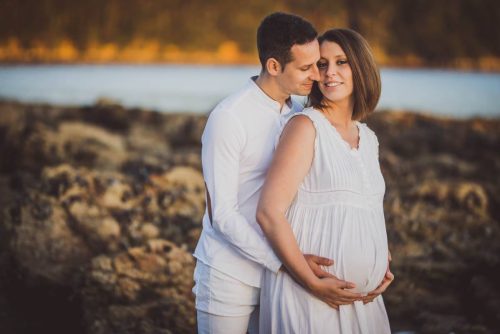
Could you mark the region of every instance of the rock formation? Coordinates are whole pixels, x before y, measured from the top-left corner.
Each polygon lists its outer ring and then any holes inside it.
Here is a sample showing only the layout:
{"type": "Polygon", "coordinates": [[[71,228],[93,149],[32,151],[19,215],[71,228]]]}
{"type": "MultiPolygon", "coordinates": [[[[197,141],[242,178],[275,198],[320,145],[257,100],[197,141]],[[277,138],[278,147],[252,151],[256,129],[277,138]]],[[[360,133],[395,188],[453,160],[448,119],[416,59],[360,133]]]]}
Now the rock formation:
{"type": "MultiPolygon", "coordinates": [[[[21,104],[0,101],[0,266],[4,268],[0,276],[0,332],[98,333],[191,333],[195,331],[195,313],[192,293],[194,260],[191,255],[201,230],[201,220],[204,210],[204,185],[201,173],[199,142],[206,116],[161,113],[106,104],[76,108],[21,104]]],[[[500,194],[500,119],[482,119],[460,120],[439,118],[404,112],[376,112],[367,122],[379,137],[381,166],[386,182],[385,212],[392,259],[391,268],[397,278],[384,295],[393,330],[411,330],[423,333],[492,333],[500,327],[500,194]]]]}

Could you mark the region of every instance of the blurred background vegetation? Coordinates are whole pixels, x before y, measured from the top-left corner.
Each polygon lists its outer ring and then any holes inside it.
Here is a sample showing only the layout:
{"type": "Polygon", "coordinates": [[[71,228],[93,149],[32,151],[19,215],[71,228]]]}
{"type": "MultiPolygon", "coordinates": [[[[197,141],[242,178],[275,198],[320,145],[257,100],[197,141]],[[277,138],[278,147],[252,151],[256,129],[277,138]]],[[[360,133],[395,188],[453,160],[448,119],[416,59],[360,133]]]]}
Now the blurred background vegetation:
{"type": "Polygon", "coordinates": [[[192,63],[256,63],[255,32],[261,18],[273,11],[285,11],[298,14],[310,20],[320,32],[333,27],[350,27],[360,32],[369,40],[380,64],[394,66],[430,66],[500,70],[500,3],[495,0],[320,0],[313,1],[285,0],[276,1],[254,0],[243,3],[226,0],[96,0],[78,1],[56,0],[0,0],[0,61],[5,63],[18,62],[123,62],[140,63],[163,62],[192,63]]]}

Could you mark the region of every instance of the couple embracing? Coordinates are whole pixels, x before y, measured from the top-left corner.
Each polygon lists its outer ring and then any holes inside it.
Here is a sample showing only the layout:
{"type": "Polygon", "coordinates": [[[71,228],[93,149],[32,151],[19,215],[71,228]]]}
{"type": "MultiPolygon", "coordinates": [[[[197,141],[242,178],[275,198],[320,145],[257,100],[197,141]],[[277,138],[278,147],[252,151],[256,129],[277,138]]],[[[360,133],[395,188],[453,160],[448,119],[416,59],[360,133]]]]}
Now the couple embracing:
{"type": "Polygon", "coordinates": [[[202,161],[207,203],[202,233],[194,254],[197,260],[194,276],[198,327],[199,333],[391,333],[382,295],[394,277],[389,269],[389,255],[383,208],[385,185],[379,166],[377,136],[361,120],[374,110],[381,92],[380,75],[367,42],[356,32],[346,29],[332,29],[319,36],[311,24],[301,17],[284,13],[273,13],[262,20],[257,33],[257,47],[262,68],[259,75],[250,79],[244,88],[224,99],[211,113],[202,137],[202,161]],[[292,100],[291,95],[309,96],[305,108],[292,100]]]}

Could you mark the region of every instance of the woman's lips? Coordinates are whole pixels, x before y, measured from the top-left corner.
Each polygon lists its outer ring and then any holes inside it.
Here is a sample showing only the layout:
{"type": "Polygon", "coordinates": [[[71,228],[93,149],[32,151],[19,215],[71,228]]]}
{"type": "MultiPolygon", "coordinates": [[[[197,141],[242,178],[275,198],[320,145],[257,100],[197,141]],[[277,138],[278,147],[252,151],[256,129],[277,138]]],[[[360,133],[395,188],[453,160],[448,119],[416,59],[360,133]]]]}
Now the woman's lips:
{"type": "Polygon", "coordinates": [[[323,84],[327,87],[336,87],[344,83],[342,82],[330,82],[323,84]]]}

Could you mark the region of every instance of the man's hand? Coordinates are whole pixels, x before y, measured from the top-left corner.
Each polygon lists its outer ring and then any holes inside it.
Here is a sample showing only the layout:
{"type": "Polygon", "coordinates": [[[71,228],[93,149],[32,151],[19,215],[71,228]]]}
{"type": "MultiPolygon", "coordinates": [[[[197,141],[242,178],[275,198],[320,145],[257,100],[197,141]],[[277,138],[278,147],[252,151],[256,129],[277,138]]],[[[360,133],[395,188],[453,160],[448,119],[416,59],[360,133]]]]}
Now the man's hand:
{"type": "Polygon", "coordinates": [[[334,261],[330,259],[310,254],[303,254],[309,266],[315,275],[320,279],[317,283],[318,283],[311,291],[314,295],[322,300],[330,306],[338,310],[340,305],[352,304],[355,300],[359,300],[362,296],[360,294],[356,294],[346,290],[356,287],[354,284],[346,281],[340,280],[338,278],[322,269],[321,266],[329,266],[333,265],[334,261]]]}
{"type": "MultiPolygon", "coordinates": [[[[321,266],[329,266],[333,265],[334,261],[330,259],[310,254],[304,254],[304,257],[309,266],[317,278],[311,286],[306,287],[312,294],[333,308],[338,310],[340,305],[352,304],[353,302],[362,298],[361,294],[348,291],[347,289],[355,288],[355,284],[353,283],[338,279],[338,278],[322,269],[321,266]]],[[[279,270],[287,271],[286,267],[283,265],[279,270]]]]}
{"type": "Polygon", "coordinates": [[[341,280],[330,274],[329,277],[317,280],[315,285],[310,288],[310,292],[333,308],[338,310],[340,305],[346,305],[354,303],[354,301],[360,300],[362,298],[361,294],[351,292],[346,289],[350,289],[355,288],[355,284],[347,281],[341,280]]]}
{"type": "Polygon", "coordinates": [[[330,259],[310,254],[304,254],[304,257],[314,274],[319,278],[334,277],[334,276],[322,269],[320,266],[329,266],[333,265],[334,261],[330,259]]]}
{"type": "Polygon", "coordinates": [[[376,289],[370,292],[365,296],[362,299],[363,303],[365,304],[373,301],[373,300],[384,292],[385,292],[388,287],[392,282],[394,280],[394,276],[392,272],[390,270],[390,262],[392,261],[392,257],[390,252],[389,250],[388,257],[388,264],[387,268],[386,273],[382,281],[376,289]]]}

